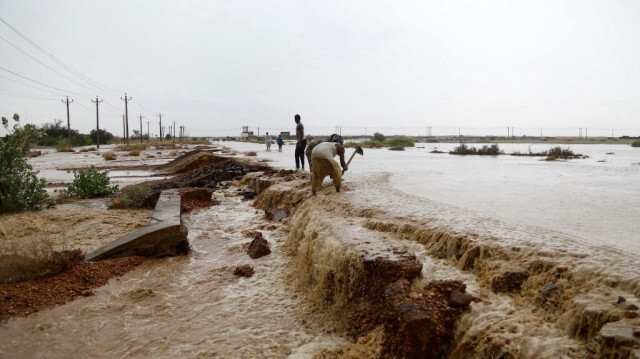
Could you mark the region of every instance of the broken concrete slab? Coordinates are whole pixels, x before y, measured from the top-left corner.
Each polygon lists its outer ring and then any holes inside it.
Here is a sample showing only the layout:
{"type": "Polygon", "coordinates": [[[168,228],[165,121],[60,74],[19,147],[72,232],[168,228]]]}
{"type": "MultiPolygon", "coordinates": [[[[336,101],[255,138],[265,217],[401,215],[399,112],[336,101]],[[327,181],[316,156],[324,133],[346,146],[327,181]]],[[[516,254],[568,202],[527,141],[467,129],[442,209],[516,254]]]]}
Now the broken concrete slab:
{"type": "Polygon", "coordinates": [[[189,244],[187,238],[188,231],[182,224],[180,213],[180,194],[178,189],[162,191],[148,226],[124,236],[84,256],[86,261],[96,261],[104,259],[136,255],[150,257],[161,257],[185,254],[189,252],[189,244]]]}

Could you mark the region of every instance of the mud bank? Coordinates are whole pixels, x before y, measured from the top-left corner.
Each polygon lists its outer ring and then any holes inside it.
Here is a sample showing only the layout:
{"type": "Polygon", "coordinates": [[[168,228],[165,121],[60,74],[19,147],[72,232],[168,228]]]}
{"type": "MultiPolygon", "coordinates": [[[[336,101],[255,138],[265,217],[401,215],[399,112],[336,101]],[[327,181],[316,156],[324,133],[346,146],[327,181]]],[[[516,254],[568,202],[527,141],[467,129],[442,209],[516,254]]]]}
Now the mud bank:
{"type": "MultiPolygon", "coordinates": [[[[633,258],[609,248],[601,248],[598,256],[587,256],[585,250],[571,245],[571,238],[533,228],[529,234],[531,240],[515,240],[511,236],[498,237],[502,224],[486,220],[484,225],[464,231],[454,230],[443,220],[429,215],[429,210],[413,210],[436,204],[391,189],[385,176],[372,176],[347,183],[345,193],[335,193],[328,187],[317,197],[310,197],[305,180],[285,182],[277,181],[258,196],[254,204],[260,208],[278,208],[290,214],[287,248],[295,263],[295,282],[335,317],[345,319],[344,328],[353,335],[357,343],[364,343],[380,357],[393,357],[506,358],[640,358],[640,336],[633,334],[640,325],[638,314],[640,287],[640,274],[633,258]],[[397,311],[388,296],[399,288],[407,289],[406,297],[418,302],[424,298],[445,298],[429,304],[423,309],[438,317],[439,328],[426,321],[415,322],[404,313],[397,311]],[[426,295],[438,280],[451,281],[445,293],[426,295]],[[472,296],[464,295],[464,287],[458,292],[464,299],[458,308],[452,298],[459,285],[468,287],[472,296]],[[441,333],[436,340],[419,333],[424,328],[441,333]],[[400,327],[411,327],[415,332],[409,334],[400,327]],[[383,192],[384,203],[379,202],[383,192]]],[[[511,228],[512,234],[532,228],[511,228]]],[[[395,307],[409,308],[406,303],[395,307]]]]}

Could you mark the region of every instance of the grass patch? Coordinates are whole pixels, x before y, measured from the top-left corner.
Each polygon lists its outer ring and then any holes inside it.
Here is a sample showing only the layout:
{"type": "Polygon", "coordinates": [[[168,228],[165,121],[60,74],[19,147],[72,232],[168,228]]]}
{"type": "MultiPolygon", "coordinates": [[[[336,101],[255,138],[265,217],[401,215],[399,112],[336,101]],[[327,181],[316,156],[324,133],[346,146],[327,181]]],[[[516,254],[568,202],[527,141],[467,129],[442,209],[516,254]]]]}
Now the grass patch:
{"type": "Polygon", "coordinates": [[[124,151],[128,152],[133,151],[141,151],[146,149],[150,145],[143,143],[135,143],[137,144],[122,145],[115,147],[116,152],[117,151],[124,151]]]}
{"type": "Polygon", "coordinates": [[[115,160],[116,158],[116,157],[115,153],[111,152],[106,152],[102,154],[102,156],[105,160],[109,161],[111,160],[115,160]]]}
{"type": "Polygon", "coordinates": [[[90,147],[88,148],[84,148],[80,149],[80,152],[87,152],[96,151],[96,148],[94,147],[90,147]]]}
{"type": "Polygon", "coordinates": [[[12,283],[41,278],[54,275],[60,273],[84,260],[84,255],[80,250],[74,249],[68,250],[64,248],[60,251],[54,250],[54,242],[45,232],[41,236],[28,238],[19,242],[3,243],[0,247],[0,283],[12,283]]]}
{"type": "Polygon", "coordinates": [[[139,156],[140,154],[140,150],[132,150],[127,153],[128,156],[139,156]]]}
{"type": "Polygon", "coordinates": [[[109,204],[109,208],[114,209],[127,209],[134,208],[132,209],[145,208],[154,208],[157,200],[157,198],[153,197],[150,189],[143,185],[138,184],[136,185],[131,185],[124,188],[113,198],[109,204]]]}
{"type": "Polygon", "coordinates": [[[374,140],[369,140],[361,143],[360,146],[364,148],[380,148],[385,147],[385,144],[382,142],[374,140]]]}
{"type": "Polygon", "coordinates": [[[637,140],[633,142],[631,144],[632,147],[640,147],[640,140],[637,140]]]}
{"type": "Polygon", "coordinates": [[[59,152],[74,152],[74,151],[69,145],[66,139],[61,139],[56,146],[56,151],[59,152]]]}
{"type": "Polygon", "coordinates": [[[412,138],[406,137],[402,136],[404,137],[400,137],[389,139],[388,139],[383,143],[388,147],[414,147],[414,141],[412,138]]]}
{"type": "Polygon", "coordinates": [[[253,151],[249,152],[248,152],[244,155],[249,156],[257,156],[257,153],[253,151]]]}

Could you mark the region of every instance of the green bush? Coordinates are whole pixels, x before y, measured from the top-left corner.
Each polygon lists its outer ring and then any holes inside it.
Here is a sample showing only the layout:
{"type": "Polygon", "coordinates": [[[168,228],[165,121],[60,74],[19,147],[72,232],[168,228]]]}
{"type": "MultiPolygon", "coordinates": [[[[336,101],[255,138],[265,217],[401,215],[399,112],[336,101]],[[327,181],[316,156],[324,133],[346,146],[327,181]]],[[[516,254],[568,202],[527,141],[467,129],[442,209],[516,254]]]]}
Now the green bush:
{"type": "Polygon", "coordinates": [[[635,141],[630,145],[633,147],[640,147],[640,140],[637,140],[635,141]]]}
{"type": "Polygon", "coordinates": [[[15,123],[13,127],[9,128],[9,121],[2,116],[2,124],[9,134],[4,138],[0,138],[0,213],[12,212],[27,209],[36,209],[47,196],[45,189],[46,180],[37,176],[31,165],[27,164],[26,155],[29,151],[31,143],[35,142],[40,134],[37,128],[33,125],[20,126],[18,114],[14,114],[13,119],[15,123]]]}
{"type": "Polygon", "coordinates": [[[464,155],[499,155],[504,154],[504,151],[500,150],[499,146],[496,143],[490,146],[484,145],[482,148],[478,149],[469,146],[464,143],[459,144],[461,145],[455,147],[452,151],[448,152],[451,154],[464,155]]]}
{"type": "Polygon", "coordinates": [[[404,137],[393,138],[385,141],[385,145],[389,147],[414,147],[414,141],[412,138],[406,137],[402,136],[404,137]]]}
{"type": "Polygon", "coordinates": [[[106,153],[102,153],[102,157],[106,160],[108,161],[110,160],[114,160],[116,159],[116,155],[112,152],[104,152],[106,153]]]}
{"type": "Polygon", "coordinates": [[[375,132],[373,136],[373,141],[381,142],[385,142],[386,138],[383,134],[376,132],[375,132]]]}
{"type": "Polygon", "coordinates": [[[500,150],[499,146],[497,144],[493,144],[490,146],[483,145],[483,147],[477,151],[478,156],[479,155],[497,155],[504,154],[504,151],[500,150]]]}
{"type": "Polygon", "coordinates": [[[66,188],[70,195],[80,198],[96,197],[108,195],[115,193],[119,189],[117,185],[113,186],[109,186],[110,182],[108,175],[108,171],[98,172],[92,164],[89,169],[85,171],[83,170],[74,171],[74,180],[72,184],[66,188]]]}

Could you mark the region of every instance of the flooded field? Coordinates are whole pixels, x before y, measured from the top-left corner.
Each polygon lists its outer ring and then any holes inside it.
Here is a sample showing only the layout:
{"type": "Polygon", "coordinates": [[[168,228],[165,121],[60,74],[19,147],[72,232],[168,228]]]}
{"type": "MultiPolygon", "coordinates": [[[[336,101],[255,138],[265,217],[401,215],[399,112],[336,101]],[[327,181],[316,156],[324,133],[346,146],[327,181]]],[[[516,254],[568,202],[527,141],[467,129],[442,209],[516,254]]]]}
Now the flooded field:
{"type": "MultiPolygon", "coordinates": [[[[640,319],[621,319],[620,296],[626,304],[640,305],[639,226],[640,211],[632,205],[640,201],[640,151],[626,146],[571,146],[572,151],[591,156],[587,159],[545,163],[536,158],[501,156],[497,158],[463,157],[431,153],[436,144],[421,144],[402,152],[365,149],[364,157],[356,157],[344,177],[344,192],[337,194],[330,185],[315,198],[308,198],[286,222],[268,222],[261,211],[242,199],[235,186],[214,193],[221,205],[195,211],[185,217],[193,251],[186,257],[150,260],[139,268],[99,289],[95,295],[25,318],[11,320],[0,327],[0,357],[124,357],[309,358],[368,358],[380,356],[381,326],[356,340],[347,333],[343,319],[362,270],[362,258],[390,251],[413,253],[422,264],[422,275],[412,285],[418,288],[433,280],[459,279],[478,300],[460,320],[450,358],[551,358],[638,357],[638,339],[627,335],[640,319]],[[252,261],[243,250],[254,231],[260,231],[271,245],[272,254],[252,261]],[[500,278],[511,273],[527,275],[518,291],[500,291],[500,278]],[[233,276],[235,266],[251,263],[257,273],[249,279],[233,276]],[[613,332],[607,341],[597,334],[602,327],[613,332]]],[[[284,152],[266,152],[261,144],[223,143],[239,153],[252,150],[278,168],[293,168],[293,146],[285,146],[284,152]]],[[[266,192],[262,201],[279,201],[308,192],[302,175],[298,180],[266,192]]],[[[504,149],[528,152],[526,144],[504,149]]],[[[447,151],[454,145],[437,144],[438,150],[447,151]]],[[[549,149],[532,146],[532,152],[549,149]]]]}

